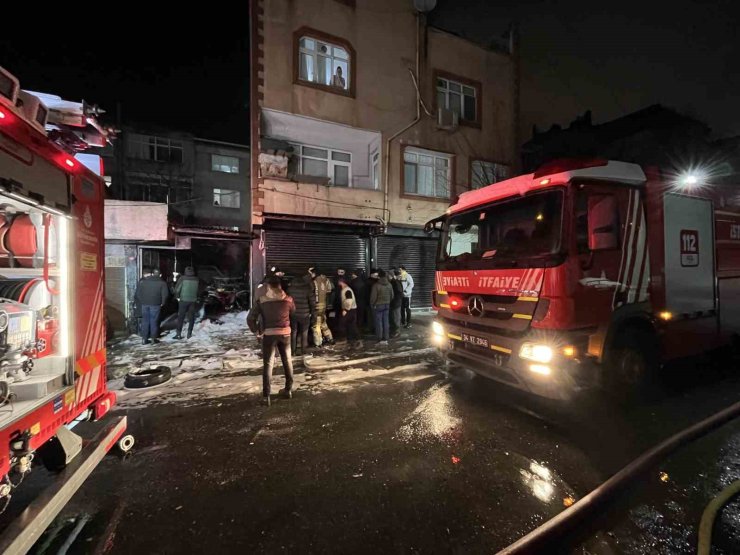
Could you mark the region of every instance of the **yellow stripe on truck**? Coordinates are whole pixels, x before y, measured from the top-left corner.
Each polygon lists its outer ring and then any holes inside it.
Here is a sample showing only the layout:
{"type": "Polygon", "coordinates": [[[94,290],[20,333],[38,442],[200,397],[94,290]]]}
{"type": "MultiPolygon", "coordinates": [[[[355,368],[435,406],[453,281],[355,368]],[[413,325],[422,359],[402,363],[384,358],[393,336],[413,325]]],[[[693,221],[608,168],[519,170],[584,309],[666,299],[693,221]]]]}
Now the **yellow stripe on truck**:
{"type": "Polygon", "coordinates": [[[520,301],[529,302],[536,302],[538,301],[538,297],[533,297],[521,296],[516,300],[520,301]]]}
{"type": "Polygon", "coordinates": [[[514,318],[530,320],[532,319],[532,316],[531,315],[521,314],[513,314],[512,317],[514,318]]]}
{"type": "Polygon", "coordinates": [[[441,303],[439,306],[442,308],[450,308],[450,305],[448,304],[441,303]]]}
{"type": "Polygon", "coordinates": [[[447,333],[448,337],[453,339],[461,341],[463,337],[455,335],[450,333],[447,333]]]}
{"type": "Polygon", "coordinates": [[[506,354],[511,354],[511,349],[509,349],[495,345],[491,345],[490,349],[502,352],[506,354]]]}

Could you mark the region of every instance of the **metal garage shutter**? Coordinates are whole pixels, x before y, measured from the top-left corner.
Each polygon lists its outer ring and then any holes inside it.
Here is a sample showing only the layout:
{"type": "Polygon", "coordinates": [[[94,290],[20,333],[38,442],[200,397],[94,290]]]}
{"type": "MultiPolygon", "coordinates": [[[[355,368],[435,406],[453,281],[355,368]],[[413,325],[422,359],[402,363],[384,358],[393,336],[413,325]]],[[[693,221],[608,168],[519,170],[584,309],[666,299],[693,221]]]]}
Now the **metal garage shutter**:
{"type": "Polygon", "coordinates": [[[412,308],[432,307],[431,296],[435,281],[435,264],[437,244],[436,240],[413,237],[397,237],[384,235],[377,238],[377,252],[378,266],[383,269],[387,269],[404,265],[414,280],[414,287],[412,299],[412,308]]]}
{"type": "Polygon", "coordinates": [[[367,267],[367,260],[368,240],[355,235],[288,231],[276,231],[266,231],[266,258],[267,266],[276,265],[288,274],[295,276],[304,274],[309,266],[316,266],[328,275],[332,275],[339,266],[348,270],[367,267]]]}

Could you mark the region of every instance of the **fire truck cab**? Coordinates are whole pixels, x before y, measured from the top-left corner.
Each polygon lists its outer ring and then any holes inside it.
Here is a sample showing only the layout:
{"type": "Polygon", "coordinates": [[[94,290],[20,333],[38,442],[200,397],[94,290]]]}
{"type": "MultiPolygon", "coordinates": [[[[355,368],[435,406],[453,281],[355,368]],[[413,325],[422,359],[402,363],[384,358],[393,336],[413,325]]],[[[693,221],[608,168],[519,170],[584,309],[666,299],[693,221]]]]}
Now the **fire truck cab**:
{"type": "Polygon", "coordinates": [[[446,358],[483,375],[545,397],[567,399],[577,390],[596,385],[638,385],[661,363],[729,344],[737,338],[740,323],[740,211],[729,208],[736,195],[691,176],[686,179],[667,175],[659,169],[616,161],[555,161],[531,173],[462,194],[443,216],[427,223],[427,230],[440,232],[434,304],[438,314],[433,325],[433,339],[446,358]]]}
{"type": "MultiPolygon", "coordinates": [[[[122,438],[126,428],[126,417],[111,418],[98,437],[83,444],[82,438],[70,430],[79,422],[101,420],[115,403],[115,394],[107,390],[105,360],[103,200],[106,188],[102,179],[51,138],[46,128],[50,110],[38,96],[21,90],[16,79],[0,67],[0,511],[4,510],[38,453],[46,466],[59,469],[76,462],[25,510],[22,521],[11,523],[0,536],[0,551],[7,553],[26,552],[108,450],[122,438]]],[[[65,131],[58,127],[57,138],[65,131]]]]}

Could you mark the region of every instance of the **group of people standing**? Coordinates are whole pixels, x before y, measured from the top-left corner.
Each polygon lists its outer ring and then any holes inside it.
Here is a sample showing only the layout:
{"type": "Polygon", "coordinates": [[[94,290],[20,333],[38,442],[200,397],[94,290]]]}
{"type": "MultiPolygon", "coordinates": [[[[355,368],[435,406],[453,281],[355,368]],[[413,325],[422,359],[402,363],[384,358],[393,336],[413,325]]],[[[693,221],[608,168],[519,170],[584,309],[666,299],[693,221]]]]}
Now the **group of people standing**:
{"type": "MultiPolygon", "coordinates": [[[[135,301],[141,312],[141,325],[140,334],[144,345],[154,342],[158,342],[160,312],[168,301],[171,293],[170,288],[161,276],[158,269],[146,268],[144,272],[144,277],[139,281],[135,294],[135,301]]],[[[174,339],[183,339],[182,334],[183,327],[186,321],[188,322],[187,334],[188,339],[192,336],[196,313],[196,303],[201,285],[200,280],[196,275],[193,267],[188,266],[181,277],[177,281],[172,292],[178,303],[177,332],[174,339]]]]}
{"type": "Polygon", "coordinates": [[[276,352],[280,355],[286,378],[286,386],[279,394],[290,398],[292,394],[293,372],[292,355],[297,354],[300,346],[301,355],[307,355],[310,334],[315,348],[335,344],[334,335],[346,340],[354,347],[362,347],[361,330],[374,331],[378,344],[387,345],[390,338],[399,335],[401,327],[411,327],[411,298],[414,286],[413,279],[403,266],[389,271],[373,270],[366,279],[361,269],[348,273],[340,267],[331,278],[315,267],[308,268],[305,274],[288,282],[280,269],[273,266],[255,292],[254,301],[247,320],[250,330],[262,340],[263,364],[263,404],[270,404],[270,384],[276,352]]]}

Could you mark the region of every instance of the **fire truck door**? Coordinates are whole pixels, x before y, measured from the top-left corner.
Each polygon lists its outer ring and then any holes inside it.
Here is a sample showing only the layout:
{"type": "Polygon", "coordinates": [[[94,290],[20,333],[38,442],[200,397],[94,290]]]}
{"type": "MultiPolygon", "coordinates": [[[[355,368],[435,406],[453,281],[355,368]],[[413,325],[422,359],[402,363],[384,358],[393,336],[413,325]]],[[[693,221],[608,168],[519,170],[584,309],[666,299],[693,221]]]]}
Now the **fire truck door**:
{"type": "Polygon", "coordinates": [[[714,248],[713,208],[710,200],[668,193],[664,197],[664,233],[665,267],[664,273],[666,301],[666,309],[674,313],[694,313],[715,309],[715,271],[714,248]]]}
{"type": "Polygon", "coordinates": [[[639,191],[606,185],[587,184],[579,186],[574,200],[575,232],[575,244],[579,263],[576,296],[580,301],[575,304],[577,325],[595,325],[605,320],[613,309],[615,302],[619,305],[637,301],[641,287],[640,281],[644,252],[639,249],[639,241],[630,234],[636,229],[627,223],[639,219],[641,207],[636,204],[639,198],[639,191]],[[635,275],[635,287],[630,289],[626,278],[635,275]],[[630,263],[626,260],[628,253],[631,257],[630,263]]]}

